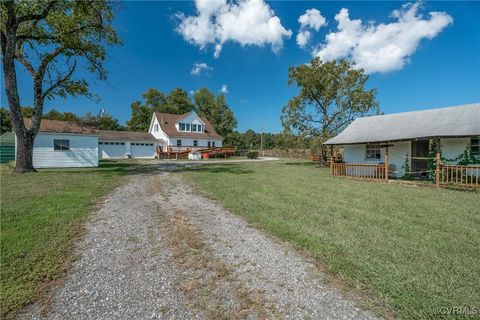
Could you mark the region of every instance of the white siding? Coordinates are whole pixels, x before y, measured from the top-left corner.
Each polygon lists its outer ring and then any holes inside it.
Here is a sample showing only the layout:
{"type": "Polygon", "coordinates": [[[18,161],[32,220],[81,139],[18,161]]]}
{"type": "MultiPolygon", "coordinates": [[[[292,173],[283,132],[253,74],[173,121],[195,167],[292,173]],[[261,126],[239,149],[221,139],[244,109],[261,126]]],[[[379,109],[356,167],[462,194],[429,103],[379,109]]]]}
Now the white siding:
{"type": "Polygon", "coordinates": [[[98,166],[98,137],[96,136],[81,135],[77,134],[60,134],[38,133],[34,141],[33,162],[34,167],[38,168],[59,167],[94,167],[98,166]],[[54,139],[70,140],[70,150],[66,151],[54,151],[54,139]]]}
{"type": "MultiPolygon", "coordinates": [[[[404,175],[404,169],[401,168],[405,163],[407,153],[410,158],[411,154],[411,141],[406,141],[404,142],[392,142],[393,146],[389,146],[389,168],[392,163],[394,167],[393,170],[396,171],[395,176],[400,177],[404,175]]],[[[411,161],[408,157],[408,164],[411,169],[411,161]]]]}
{"type": "MultiPolygon", "coordinates": [[[[404,172],[402,168],[405,162],[406,155],[410,156],[411,150],[411,145],[409,141],[405,142],[398,142],[390,143],[394,145],[389,147],[389,164],[390,170],[395,170],[395,176],[399,177],[403,176],[404,172]]],[[[385,148],[381,148],[381,158],[378,160],[369,160],[365,159],[366,149],[366,144],[359,144],[355,145],[344,145],[344,160],[346,163],[367,164],[373,164],[384,163],[385,159],[384,156],[385,148]]],[[[409,160],[410,167],[411,165],[409,160]]]]}
{"type": "Polygon", "coordinates": [[[149,133],[151,133],[156,139],[160,139],[166,142],[164,143],[166,144],[159,142],[158,144],[162,146],[163,151],[166,151],[167,146],[170,144],[170,138],[163,132],[156,116],[154,112],[151,124],[151,125],[149,129],[149,133]]]}
{"type": "MultiPolygon", "coordinates": [[[[395,176],[400,177],[404,175],[404,171],[401,167],[404,165],[406,156],[411,156],[411,144],[410,140],[405,142],[392,142],[393,146],[389,147],[389,164],[393,164],[396,172],[395,176]]],[[[452,160],[463,154],[470,142],[470,138],[448,138],[440,140],[442,148],[442,157],[448,160],[452,160]]],[[[380,162],[384,162],[384,148],[381,149],[381,159],[373,161],[365,159],[366,144],[359,144],[357,145],[344,145],[344,160],[346,163],[371,164],[375,164],[380,162]]],[[[409,165],[411,168],[411,160],[409,159],[409,165]]],[[[453,165],[456,161],[449,161],[453,165]]]]}
{"type": "Polygon", "coordinates": [[[151,159],[155,158],[156,154],[156,143],[149,141],[102,141],[104,144],[100,145],[99,146],[99,155],[100,159],[117,158],[126,158],[128,153],[133,158],[146,158],[151,159]],[[105,142],[111,142],[118,143],[117,145],[107,144],[105,142]],[[125,143],[122,145],[119,143],[125,143]]]}
{"type": "Polygon", "coordinates": [[[203,124],[201,125],[205,126],[205,124],[195,113],[191,112],[179,120],[178,121],[175,125],[175,126],[179,131],[178,123],[185,123],[198,124],[203,124]]]}
{"type": "Polygon", "coordinates": [[[99,149],[99,159],[118,158],[125,158],[126,156],[126,146],[125,142],[113,141],[101,141],[102,144],[99,144],[98,151],[99,149]],[[110,144],[111,142],[116,143],[118,144],[110,144]],[[121,143],[125,143],[123,145],[119,144],[121,143]]]}
{"type": "Polygon", "coordinates": [[[132,158],[154,158],[156,154],[155,150],[156,146],[155,143],[149,142],[131,142],[131,154],[132,158]]]}
{"type": "Polygon", "coordinates": [[[212,139],[202,139],[182,138],[171,138],[170,141],[171,145],[169,145],[174,147],[177,146],[177,140],[181,140],[182,142],[182,147],[193,147],[194,143],[193,141],[196,140],[198,141],[198,147],[208,147],[208,141],[212,142],[215,141],[215,147],[221,147],[222,145],[222,140],[212,139]]]}
{"type": "MultiPolygon", "coordinates": [[[[447,138],[439,140],[442,147],[442,158],[449,160],[453,160],[462,154],[463,154],[471,140],[470,138],[447,138]]],[[[447,161],[451,164],[455,164],[455,161],[447,161]]]]}

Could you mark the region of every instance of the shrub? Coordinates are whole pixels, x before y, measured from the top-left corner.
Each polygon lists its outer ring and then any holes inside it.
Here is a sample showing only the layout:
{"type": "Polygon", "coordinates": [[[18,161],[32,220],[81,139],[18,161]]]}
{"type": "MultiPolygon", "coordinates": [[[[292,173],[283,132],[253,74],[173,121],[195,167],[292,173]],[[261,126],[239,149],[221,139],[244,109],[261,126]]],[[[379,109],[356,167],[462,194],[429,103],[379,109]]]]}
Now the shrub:
{"type": "Polygon", "coordinates": [[[249,151],[247,154],[247,158],[250,159],[257,159],[259,155],[260,154],[256,151],[249,151]]]}

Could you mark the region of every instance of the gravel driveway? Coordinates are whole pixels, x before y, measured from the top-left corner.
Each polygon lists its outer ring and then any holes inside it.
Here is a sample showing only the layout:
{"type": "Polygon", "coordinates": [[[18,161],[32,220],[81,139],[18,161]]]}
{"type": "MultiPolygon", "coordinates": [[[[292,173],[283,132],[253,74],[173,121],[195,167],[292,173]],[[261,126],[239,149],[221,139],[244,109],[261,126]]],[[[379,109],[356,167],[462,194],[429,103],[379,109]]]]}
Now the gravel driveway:
{"type": "MultiPolygon", "coordinates": [[[[116,189],[107,197],[100,210],[92,214],[86,226],[86,234],[77,247],[79,256],[62,286],[56,290],[47,319],[54,319],[288,319],[373,319],[373,315],[360,309],[343,296],[341,292],[325,282],[322,274],[311,260],[305,257],[289,246],[265,235],[214,202],[200,195],[187,185],[179,173],[159,171],[155,173],[132,176],[126,184],[116,189]]],[[[43,319],[39,305],[27,309],[20,317],[26,319],[36,318],[43,319]]]]}

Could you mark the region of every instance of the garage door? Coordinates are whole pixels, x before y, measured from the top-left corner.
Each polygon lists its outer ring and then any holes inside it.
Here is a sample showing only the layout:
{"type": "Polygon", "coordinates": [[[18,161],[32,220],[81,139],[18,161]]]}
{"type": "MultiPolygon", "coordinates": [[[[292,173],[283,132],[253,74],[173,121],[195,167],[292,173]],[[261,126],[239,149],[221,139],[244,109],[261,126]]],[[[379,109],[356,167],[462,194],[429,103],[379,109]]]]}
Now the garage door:
{"type": "Polygon", "coordinates": [[[155,154],[155,147],[153,143],[133,143],[132,141],[131,146],[131,153],[133,158],[154,158],[155,154]]]}
{"type": "Polygon", "coordinates": [[[126,157],[125,150],[125,143],[123,142],[99,142],[99,159],[116,158],[124,158],[126,157]]]}

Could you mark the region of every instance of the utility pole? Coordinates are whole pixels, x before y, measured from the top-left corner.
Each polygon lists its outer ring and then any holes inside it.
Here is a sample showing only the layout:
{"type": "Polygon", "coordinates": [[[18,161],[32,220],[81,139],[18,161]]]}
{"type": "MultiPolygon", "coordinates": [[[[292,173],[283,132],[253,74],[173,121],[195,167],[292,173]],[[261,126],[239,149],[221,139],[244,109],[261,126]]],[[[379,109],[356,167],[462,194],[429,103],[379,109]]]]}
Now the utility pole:
{"type": "Polygon", "coordinates": [[[103,108],[101,108],[98,114],[97,119],[97,130],[99,130],[100,122],[101,117],[105,114],[105,109],[103,108]]]}

